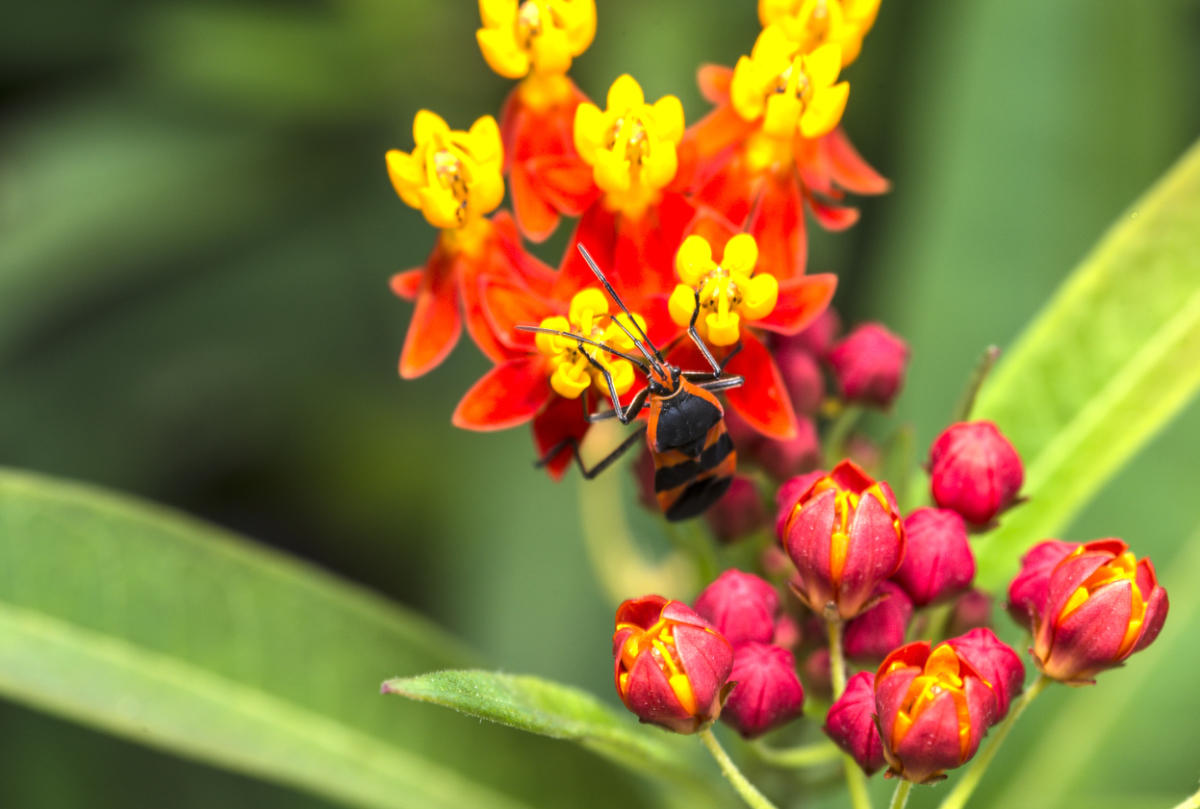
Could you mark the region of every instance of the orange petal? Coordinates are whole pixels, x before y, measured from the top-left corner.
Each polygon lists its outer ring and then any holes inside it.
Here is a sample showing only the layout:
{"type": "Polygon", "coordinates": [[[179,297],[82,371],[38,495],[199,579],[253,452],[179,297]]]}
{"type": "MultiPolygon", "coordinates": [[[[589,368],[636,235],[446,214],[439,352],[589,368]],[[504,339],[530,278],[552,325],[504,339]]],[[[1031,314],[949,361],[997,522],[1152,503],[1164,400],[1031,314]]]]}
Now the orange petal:
{"type": "Polygon", "coordinates": [[[810,195],[807,199],[810,209],[820,225],[827,230],[837,232],[847,229],[856,223],[859,218],[859,210],[852,207],[827,204],[810,195]]]}
{"type": "Polygon", "coordinates": [[[559,220],[558,212],[539,194],[539,185],[530,177],[524,164],[515,164],[510,176],[510,190],[515,217],[521,232],[531,241],[539,243],[545,240],[555,229],[559,220]]]}
{"type": "Polygon", "coordinates": [[[484,279],[481,288],[481,309],[490,326],[492,332],[500,342],[510,349],[533,351],[534,337],[532,333],[518,331],[515,327],[519,325],[537,325],[550,315],[558,313],[557,308],[549,301],[539,296],[530,289],[512,282],[493,279],[484,279]]]}
{"type": "Polygon", "coordinates": [[[714,173],[701,185],[696,194],[696,201],[717,210],[738,228],[745,223],[765,185],[766,176],[751,171],[743,157],[739,155],[730,160],[714,173]]]}
{"type": "Polygon", "coordinates": [[[743,142],[753,129],[755,125],[741,118],[730,104],[726,102],[715,108],[704,117],[690,127],[685,135],[685,142],[695,143],[696,157],[700,161],[702,170],[705,162],[715,159],[730,148],[743,142]]]}
{"type": "Polygon", "coordinates": [[[697,72],[697,81],[701,95],[711,103],[718,104],[728,101],[730,84],[733,72],[731,68],[722,65],[706,64],[700,67],[697,72]]]}
{"type": "Polygon", "coordinates": [[[729,374],[742,376],[745,380],[743,386],[730,389],[726,394],[727,401],[750,425],[766,436],[779,440],[790,440],[798,435],[797,419],[776,363],[763,343],[750,330],[742,330],[742,351],[731,359],[726,369],[729,374]]]}
{"type": "Polygon", "coordinates": [[[426,268],[420,267],[397,273],[391,277],[389,284],[393,293],[399,297],[410,302],[415,300],[419,291],[421,280],[426,268]]]}
{"type": "Polygon", "coordinates": [[[595,185],[592,168],[575,155],[572,148],[571,154],[538,156],[529,158],[526,163],[530,176],[537,185],[543,197],[559,212],[568,216],[577,217],[601,194],[600,189],[595,185]]]}
{"type": "Polygon", "coordinates": [[[791,335],[797,334],[809,325],[827,308],[833,297],[837,284],[837,276],[833,274],[818,274],[799,277],[780,282],[777,304],[774,309],[762,319],[755,321],[754,325],[770,331],[791,335]]]}
{"type": "Polygon", "coordinates": [[[465,394],[452,415],[452,423],[459,428],[481,431],[489,431],[505,429],[527,422],[546,404],[552,394],[543,365],[543,358],[539,355],[531,355],[510,360],[495,367],[482,378],[465,394]]]}
{"type": "Polygon", "coordinates": [[[747,223],[748,232],[755,237],[759,250],[758,271],[775,275],[781,282],[804,274],[806,261],[806,225],[803,214],[803,201],[798,179],[790,173],[785,177],[771,176],[764,185],[763,192],[747,223]]]}
{"type": "Polygon", "coordinates": [[[860,194],[880,194],[889,190],[891,184],[861,157],[846,135],[843,129],[839,127],[818,141],[819,150],[833,180],[844,189],[860,194]]]}
{"type": "Polygon", "coordinates": [[[432,253],[423,275],[414,313],[410,323],[399,363],[399,374],[406,379],[418,378],[440,364],[454,347],[461,333],[462,326],[456,282],[454,257],[447,254],[439,244],[432,253]]]}

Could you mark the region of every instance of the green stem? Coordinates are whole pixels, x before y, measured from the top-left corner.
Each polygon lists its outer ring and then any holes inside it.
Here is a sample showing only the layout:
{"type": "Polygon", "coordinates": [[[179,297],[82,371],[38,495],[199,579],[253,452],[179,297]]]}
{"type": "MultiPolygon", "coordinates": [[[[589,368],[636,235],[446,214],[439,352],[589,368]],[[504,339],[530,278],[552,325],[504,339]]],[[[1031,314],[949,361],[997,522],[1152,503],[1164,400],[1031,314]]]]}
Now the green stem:
{"type": "Polygon", "coordinates": [[[1200,791],[1198,791],[1191,796],[1175,806],[1173,809],[1200,809],[1200,791]]]}
{"type": "Polygon", "coordinates": [[[826,457],[827,465],[831,466],[845,457],[846,443],[852,430],[864,412],[862,408],[856,405],[845,405],[840,412],[834,419],[827,432],[823,445],[827,450],[826,457]]]}
{"type": "MultiPolygon", "coordinates": [[[[826,619],[827,636],[829,644],[831,676],[834,700],[839,699],[845,690],[847,679],[842,640],[844,624],[839,617],[826,619]]],[[[843,754],[843,767],[853,809],[871,809],[870,797],[867,791],[865,776],[858,764],[851,756],[843,754]]]]}
{"type": "Polygon", "coordinates": [[[993,345],[987,348],[973,372],[954,411],[952,422],[963,422],[968,420],[973,409],[979,391],[1000,355],[1000,349],[993,345]]]}
{"type": "Polygon", "coordinates": [[[997,728],[989,745],[974,761],[940,805],[939,809],[962,809],[971,796],[1001,745],[1021,714],[1052,680],[1041,674],[1029,688],[1022,697],[1011,705],[1009,714],[997,728]]]}
{"type": "Polygon", "coordinates": [[[775,748],[757,742],[749,745],[764,762],[780,767],[789,768],[803,768],[840,760],[842,753],[836,746],[828,742],[821,742],[785,749],[775,748]]]}
{"type": "Polygon", "coordinates": [[[889,806],[892,809],[904,809],[907,803],[912,784],[909,780],[900,779],[898,782],[889,806]]]}
{"type": "Polygon", "coordinates": [[[777,809],[772,802],[760,793],[757,789],[741,772],[736,765],[729,757],[716,738],[710,727],[706,727],[697,734],[717,762],[723,774],[747,805],[754,809],[777,809]]]}

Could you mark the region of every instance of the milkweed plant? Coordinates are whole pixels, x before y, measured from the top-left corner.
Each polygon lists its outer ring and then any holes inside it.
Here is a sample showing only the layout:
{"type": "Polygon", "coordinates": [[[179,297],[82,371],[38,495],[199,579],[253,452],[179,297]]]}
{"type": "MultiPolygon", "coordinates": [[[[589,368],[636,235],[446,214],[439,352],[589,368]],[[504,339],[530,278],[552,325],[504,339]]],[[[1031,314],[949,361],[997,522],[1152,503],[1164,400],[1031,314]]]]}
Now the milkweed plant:
{"type": "MultiPolygon", "coordinates": [[[[1102,688],[1104,672],[1130,663],[1160,635],[1170,604],[1151,561],[1118,537],[1061,540],[1031,533],[987,550],[1046,494],[1026,471],[1016,425],[976,413],[999,351],[985,346],[953,417],[924,453],[909,452],[860,428],[864,412],[881,425],[903,388],[910,351],[905,339],[880,322],[845,323],[832,306],[839,268],[814,273],[807,263],[807,228],[850,232],[859,217],[852,196],[886,194],[890,183],[856,150],[842,114],[853,100],[854,64],[881,9],[879,0],[758,0],[759,34],[732,66],[704,65],[697,76],[708,111],[690,124],[676,95],[649,98],[634,75],[614,76],[603,98],[589,98],[569,77],[571,65],[598,33],[594,0],[480,0],[477,46],[490,69],[516,82],[498,114],[450,123],[429,109],[415,112],[411,142],[386,153],[387,172],[398,196],[438,230],[426,265],[393,276],[390,289],[415,305],[398,366],[407,380],[437,369],[465,332],[492,365],[457,402],[452,423],[474,432],[530,427],[530,457],[550,476],[631,476],[631,495],[605,508],[650,510],[672,537],[684,518],[703,535],[674,551],[694,574],[685,592],[619,537],[598,537],[618,566],[646,571],[647,591],[619,592],[611,637],[614,690],[628,712],[619,734],[680,734],[698,737],[742,801],[758,809],[795,799],[817,775],[839,772],[847,806],[869,808],[868,778],[894,779],[893,807],[904,807],[912,787],[939,790],[943,809],[964,807],[987,772],[1008,732],[1045,688],[1102,688]],[[564,227],[570,233],[558,266],[548,266],[528,249],[564,227]],[[976,581],[984,557],[989,568],[1018,570],[1006,586],[976,581]],[[734,760],[780,771],[760,790],[734,760]],[[1009,646],[993,630],[993,621],[1019,626],[1026,640],[1009,646]],[[613,466],[627,448],[640,459],[613,466]]],[[[385,690],[557,736],[544,717],[501,711],[476,686],[502,674],[440,672],[385,682],[385,690]]]]}

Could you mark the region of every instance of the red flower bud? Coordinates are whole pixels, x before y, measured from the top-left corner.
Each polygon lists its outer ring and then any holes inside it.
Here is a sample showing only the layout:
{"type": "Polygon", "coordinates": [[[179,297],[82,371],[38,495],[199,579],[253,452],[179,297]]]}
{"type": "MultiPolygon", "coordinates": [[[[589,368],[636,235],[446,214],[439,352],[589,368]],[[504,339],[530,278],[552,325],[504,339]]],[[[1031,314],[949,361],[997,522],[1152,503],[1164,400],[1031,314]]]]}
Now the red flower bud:
{"type": "Polygon", "coordinates": [[[931,508],[919,508],[904,519],[906,539],[905,556],[893,579],[900,584],[918,608],[950,599],[969,588],[975,573],[975,564],[964,522],[955,511],[931,508]]]}
{"type": "Polygon", "coordinates": [[[791,652],[766,643],[750,642],[739,645],[736,649],[730,681],[735,683],[725,703],[721,719],[735,728],[746,738],[756,737],[800,715],[803,707],[804,691],[795,671],[795,661],[791,652]]]}
{"type": "Polygon", "coordinates": [[[1122,540],[1106,539],[1084,543],[1060,561],[1050,574],[1043,609],[1035,618],[1033,655],[1040,669],[1051,678],[1073,684],[1091,683],[1098,672],[1117,666],[1132,653],[1146,647],[1156,638],[1164,623],[1168,609],[1167,593],[1157,582],[1155,571],[1149,559],[1137,560],[1122,540]]]}
{"type": "Polygon", "coordinates": [[[806,348],[793,342],[788,342],[776,349],[774,355],[790,399],[797,414],[811,416],[818,412],[824,399],[825,393],[824,377],[816,357],[806,348]]]}
{"type": "Polygon", "coordinates": [[[856,660],[878,661],[904,643],[906,632],[913,613],[913,603],[900,586],[890,581],[883,581],[876,589],[875,596],[879,601],[846,624],[844,632],[844,650],[847,657],[856,660]]]}
{"type": "Polygon", "coordinates": [[[962,765],[974,755],[987,728],[996,720],[997,696],[975,668],[945,642],[931,649],[929,642],[920,641],[895,649],[883,662],[876,673],[875,686],[876,711],[884,754],[892,774],[916,783],[929,783],[943,778],[945,771],[962,765]]]}
{"type": "Polygon", "coordinates": [[[889,406],[902,384],[909,354],[908,346],[904,341],[878,323],[867,323],[858,327],[829,351],[828,359],[843,395],[847,400],[858,401],[883,407],[889,406]]]}
{"type": "Polygon", "coordinates": [[[1001,511],[1012,504],[1023,482],[1023,466],[1019,456],[1011,444],[990,420],[953,424],[939,435],[932,444],[929,461],[932,495],[938,506],[956,511],[968,522],[977,525],[986,525],[1001,511]]]}
{"type": "Polygon", "coordinates": [[[750,641],[769,643],[775,632],[775,616],[778,610],[778,594],[772,585],[757,576],[734,569],[725,571],[706,588],[701,593],[694,602],[695,611],[706,620],[731,643],[735,645],[750,641]]]}
{"type": "Polygon", "coordinates": [[[991,627],[992,603],[992,597],[987,593],[978,589],[972,589],[960,596],[955,603],[947,630],[947,634],[954,636],[963,634],[973,629],[991,627]]]}
{"type": "Polygon", "coordinates": [[[830,707],[823,730],[836,745],[852,757],[868,776],[878,771],[885,763],[879,732],[875,720],[876,705],[874,691],[875,673],[865,671],[852,675],[842,696],[830,707]]]}
{"type": "Polygon", "coordinates": [[[734,476],[727,491],[704,514],[717,540],[728,543],[747,537],[765,523],[768,515],[757,489],[749,478],[742,476],[734,476]]]}
{"type": "Polygon", "coordinates": [[[808,692],[822,699],[829,699],[832,695],[832,674],[830,653],[828,647],[819,647],[811,652],[804,660],[802,666],[803,681],[807,686],[808,692]]]}
{"type": "Polygon", "coordinates": [[[961,657],[969,662],[992,688],[996,696],[998,709],[996,722],[1007,714],[1012,699],[1023,691],[1025,670],[1018,654],[1010,647],[999,640],[992,630],[985,628],[976,628],[959,637],[951,638],[947,641],[961,657]]]}
{"type": "Polygon", "coordinates": [[[797,434],[795,438],[787,440],[764,439],[754,449],[750,457],[756,460],[763,469],[776,478],[785,478],[814,471],[821,466],[822,458],[820,443],[813,420],[803,416],[797,418],[797,434]]]}
{"type": "Polygon", "coordinates": [[[831,305],[825,309],[811,324],[794,337],[786,338],[790,343],[803,348],[816,357],[825,358],[842,327],[840,316],[831,305]]]}
{"type": "Polygon", "coordinates": [[[728,641],[685,604],[654,595],[624,601],[616,612],[616,628],[613,638],[615,680],[618,693],[626,707],[644,722],[657,724],[680,733],[693,733],[718,716],[721,709],[721,697],[732,667],[733,653],[728,641]]]}
{"type": "MultiPolygon", "coordinates": [[[[828,475],[818,476],[790,504],[785,503],[777,523],[782,526],[784,546],[797,568],[799,583],[796,594],[816,612],[848,619],[858,615],[868,603],[879,583],[893,574],[904,556],[905,536],[893,493],[886,483],[875,481],[853,462],[843,460],[828,475]]],[[[784,487],[790,494],[795,491],[790,482],[784,487]]]]}
{"type": "Polygon", "coordinates": [[[1035,619],[1044,609],[1050,576],[1057,564],[1078,547],[1079,543],[1056,540],[1046,540],[1032,547],[1022,558],[1020,571],[1010,584],[1007,609],[1014,621],[1032,633],[1035,619]]]}
{"type": "Polygon", "coordinates": [[[801,626],[792,616],[785,613],[779,616],[776,622],[774,634],[771,641],[772,644],[788,650],[793,650],[800,645],[804,638],[804,634],[801,626]]]}

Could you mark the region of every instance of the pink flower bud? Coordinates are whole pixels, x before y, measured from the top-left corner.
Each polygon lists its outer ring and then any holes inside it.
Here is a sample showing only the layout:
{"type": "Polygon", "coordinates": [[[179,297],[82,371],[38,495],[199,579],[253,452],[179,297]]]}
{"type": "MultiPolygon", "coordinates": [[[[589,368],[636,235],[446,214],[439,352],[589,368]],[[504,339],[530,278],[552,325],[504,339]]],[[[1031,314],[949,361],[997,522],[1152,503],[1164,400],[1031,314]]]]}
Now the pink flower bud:
{"type": "Polygon", "coordinates": [[[710,623],[733,645],[752,641],[767,643],[773,638],[775,627],[775,617],[779,605],[777,592],[772,585],[757,576],[734,569],[725,571],[705,589],[701,593],[694,602],[696,612],[710,623]]]}
{"type": "Polygon", "coordinates": [[[1085,542],[1056,564],[1050,575],[1043,608],[1035,617],[1033,657],[1040,669],[1051,678],[1073,684],[1091,684],[1098,672],[1118,665],[1131,654],[1148,646],[1161,631],[1168,609],[1167,593],[1157,582],[1155,571],[1149,559],[1137,559],[1119,538],[1085,542]]]}
{"type": "Polygon", "coordinates": [[[693,733],[719,716],[721,709],[721,696],[732,669],[733,651],[728,641],[685,604],[654,595],[624,601],[617,610],[613,640],[615,681],[618,693],[626,707],[644,722],[657,724],[680,733],[693,733]]]}
{"type": "Polygon", "coordinates": [[[802,349],[818,358],[824,358],[841,330],[841,320],[835,309],[831,306],[825,309],[812,323],[797,335],[791,336],[773,335],[777,341],[776,347],[783,345],[802,349]]]}
{"type": "Polygon", "coordinates": [[[797,418],[797,436],[789,440],[779,440],[765,439],[760,442],[750,456],[766,471],[776,478],[785,478],[810,472],[819,468],[822,461],[821,447],[813,420],[803,416],[797,418]]]}
{"type": "Polygon", "coordinates": [[[878,323],[867,323],[858,327],[829,351],[828,359],[843,395],[846,399],[884,407],[889,406],[902,385],[909,354],[907,344],[878,323]]]}
{"type": "Polygon", "coordinates": [[[904,643],[906,632],[913,613],[913,603],[900,586],[890,581],[884,581],[879,584],[875,594],[879,599],[875,604],[847,623],[844,632],[844,650],[847,657],[857,661],[880,661],[890,652],[904,643]]]}
{"type": "Polygon", "coordinates": [[[993,690],[976,669],[949,644],[943,643],[931,648],[928,642],[921,641],[903,646],[891,652],[879,667],[875,680],[876,713],[884,755],[892,774],[916,783],[929,783],[943,778],[945,771],[962,765],[974,755],[988,727],[996,721],[997,699],[993,690]]]}
{"type": "Polygon", "coordinates": [[[804,660],[802,666],[803,680],[810,693],[821,699],[829,699],[832,695],[832,674],[829,649],[825,647],[819,647],[811,652],[804,660]]]}
{"type": "Polygon", "coordinates": [[[947,629],[947,634],[954,636],[963,634],[973,629],[991,627],[993,599],[988,593],[978,589],[972,589],[960,596],[954,604],[950,622],[947,629]]]}
{"type": "Polygon", "coordinates": [[[951,638],[946,641],[961,657],[969,662],[992,688],[997,698],[998,711],[996,721],[1002,719],[1007,713],[1012,700],[1023,691],[1025,670],[1018,654],[1010,647],[999,640],[992,630],[985,628],[977,628],[959,637],[951,638]]]}
{"type": "MultiPolygon", "coordinates": [[[[862,612],[880,582],[892,575],[899,566],[904,554],[905,537],[894,496],[886,483],[877,482],[851,461],[842,461],[827,475],[816,477],[790,504],[785,501],[777,523],[783,530],[784,546],[796,566],[799,583],[795,593],[816,613],[850,619],[862,612]]],[[[795,491],[790,482],[783,486],[790,494],[795,491]]]]}
{"type": "Polygon", "coordinates": [[[1050,576],[1057,564],[1078,547],[1079,543],[1056,540],[1046,540],[1032,547],[1022,558],[1020,571],[1010,584],[1007,609],[1014,621],[1032,633],[1035,619],[1042,611],[1045,605],[1050,576]]]}
{"type": "Polygon", "coordinates": [[[794,650],[800,645],[804,638],[802,627],[792,616],[785,613],[779,616],[775,625],[775,630],[772,640],[772,644],[788,650],[794,650]]]}
{"type": "Polygon", "coordinates": [[[790,399],[797,414],[812,416],[819,411],[825,396],[825,384],[822,372],[816,356],[804,347],[789,342],[777,349],[774,355],[790,399]]]}
{"type": "Polygon", "coordinates": [[[724,543],[731,543],[748,536],[766,523],[768,517],[766,509],[755,485],[749,478],[740,475],[733,478],[726,493],[712,506],[705,513],[705,517],[717,539],[724,543]]]}
{"type": "Polygon", "coordinates": [[[791,652],[766,643],[749,642],[737,646],[730,680],[735,684],[725,703],[721,719],[735,728],[746,738],[756,737],[800,715],[803,707],[804,691],[795,671],[795,661],[791,652]]]}
{"type": "Polygon", "coordinates": [[[905,556],[893,579],[900,584],[918,607],[948,600],[969,588],[975,574],[975,564],[964,522],[955,511],[931,508],[919,508],[904,519],[906,542],[905,556]]]}
{"type": "Polygon", "coordinates": [[[970,524],[987,525],[999,513],[1012,504],[1023,482],[1023,468],[1021,460],[1013,446],[990,420],[953,424],[938,436],[931,446],[929,464],[933,499],[940,507],[955,510],[970,524]]]}
{"type": "Polygon", "coordinates": [[[868,776],[878,771],[885,763],[879,732],[874,719],[876,708],[874,689],[875,672],[864,671],[851,676],[843,694],[829,709],[823,730],[836,745],[852,757],[868,776]]]}

